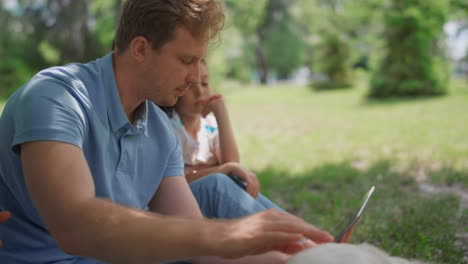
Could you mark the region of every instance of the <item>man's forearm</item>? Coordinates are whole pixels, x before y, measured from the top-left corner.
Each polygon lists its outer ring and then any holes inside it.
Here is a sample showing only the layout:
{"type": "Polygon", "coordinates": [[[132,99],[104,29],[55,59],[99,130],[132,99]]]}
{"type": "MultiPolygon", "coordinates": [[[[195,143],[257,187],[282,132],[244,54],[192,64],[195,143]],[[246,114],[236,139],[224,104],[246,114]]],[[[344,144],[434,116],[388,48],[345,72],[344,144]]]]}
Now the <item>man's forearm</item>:
{"type": "Polygon", "coordinates": [[[212,255],[213,253],[208,244],[208,238],[213,226],[209,224],[210,220],[182,218],[165,216],[124,207],[106,200],[96,198],[80,208],[74,210],[76,214],[69,216],[74,219],[70,226],[74,226],[66,236],[61,236],[60,243],[69,254],[89,257],[113,263],[154,263],[203,255],[212,255]]]}

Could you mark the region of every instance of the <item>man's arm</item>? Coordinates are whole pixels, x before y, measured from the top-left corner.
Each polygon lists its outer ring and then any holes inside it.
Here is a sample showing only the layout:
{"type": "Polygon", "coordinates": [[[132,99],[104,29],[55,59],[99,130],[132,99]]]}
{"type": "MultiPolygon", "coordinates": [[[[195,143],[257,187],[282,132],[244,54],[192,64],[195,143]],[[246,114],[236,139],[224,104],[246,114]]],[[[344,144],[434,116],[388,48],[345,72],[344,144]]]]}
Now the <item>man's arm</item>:
{"type": "Polygon", "coordinates": [[[95,197],[94,183],[82,151],[76,146],[66,143],[51,141],[39,141],[21,144],[21,155],[25,180],[31,196],[45,224],[62,249],[69,254],[94,258],[113,263],[151,263],[209,255],[217,255],[231,258],[263,253],[272,250],[281,250],[286,253],[296,252],[301,249],[297,241],[303,235],[314,240],[323,240],[332,239],[324,232],[292,216],[275,212],[271,210],[238,220],[222,221],[164,216],[125,207],[104,199],[95,197]]]}
{"type": "Polygon", "coordinates": [[[209,247],[202,244],[208,231],[206,222],[169,217],[149,213],[125,207],[104,199],[96,198],[93,180],[82,152],[78,147],[65,143],[49,141],[27,143],[21,146],[21,156],[26,183],[32,198],[45,224],[60,246],[64,251],[70,254],[90,257],[114,263],[150,262],[171,260],[176,256],[185,257],[210,253],[209,247]],[[192,243],[196,239],[200,240],[200,244],[192,243]]]}
{"type": "Polygon", "coordinates": [[[182,216],[184,217],[197,218],[201,219],[203,217],[197,202],[186,180],[183,176],[176,176],[172,177],[163,178],[156,193],[148,205],[150,210],[157,213],[165,215],[182,216]]]}

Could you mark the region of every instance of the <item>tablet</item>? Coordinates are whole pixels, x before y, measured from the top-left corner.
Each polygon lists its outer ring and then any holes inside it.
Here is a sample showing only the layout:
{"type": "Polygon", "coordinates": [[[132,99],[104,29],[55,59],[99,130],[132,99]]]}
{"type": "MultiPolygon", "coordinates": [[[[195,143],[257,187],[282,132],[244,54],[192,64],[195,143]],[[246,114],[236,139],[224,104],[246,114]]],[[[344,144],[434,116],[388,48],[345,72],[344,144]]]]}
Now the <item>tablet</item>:
{"type": "Polygon", "coordinates": [[[344,229],[336,236],[335,237],[335,242],[339,243],[339,242],[347,233],[354,225],[359,219],[361,217],[362,213],[366,206],[368,202],[374,191],[375,187],[373,185],[368,192],[365,195],[362,200],[362,203],[356,215],[349,221],[344,229]]]}

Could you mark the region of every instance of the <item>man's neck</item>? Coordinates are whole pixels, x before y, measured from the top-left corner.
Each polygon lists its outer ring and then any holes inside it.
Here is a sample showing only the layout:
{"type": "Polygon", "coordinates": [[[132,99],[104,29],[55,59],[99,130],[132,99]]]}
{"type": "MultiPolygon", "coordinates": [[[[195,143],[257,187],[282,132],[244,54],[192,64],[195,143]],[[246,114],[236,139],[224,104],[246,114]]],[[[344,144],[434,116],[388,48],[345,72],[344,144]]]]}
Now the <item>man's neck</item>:
{"type": "Polygon", "coordinates": [[[133,76],[135,76],[131,72],[132,66],[125,66],[130,64],[123,55],[118,55],[115,50],[112,55],[113,57],[113,68],[116,82],[122,106],[127,117],[130,123],[133,123],[136,109],[143,102],[137,98],[137,89],[133,88],[131,83],[135,84],[133,76]]]}

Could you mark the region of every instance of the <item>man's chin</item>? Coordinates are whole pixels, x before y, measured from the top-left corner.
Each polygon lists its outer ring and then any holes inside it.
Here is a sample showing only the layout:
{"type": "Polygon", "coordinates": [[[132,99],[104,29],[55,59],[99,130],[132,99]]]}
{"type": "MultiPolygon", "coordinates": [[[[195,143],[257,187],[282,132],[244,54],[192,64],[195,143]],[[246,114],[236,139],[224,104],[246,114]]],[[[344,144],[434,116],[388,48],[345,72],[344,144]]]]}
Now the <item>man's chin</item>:
{"type": "Polygon", "coordinates": [[[163,107],[173,107],[177,102],[179,98],[178,96],[173,96],[175,97],[171,100],[156,100],[152,102],[156,104],[157,105],[163,107]]]}

